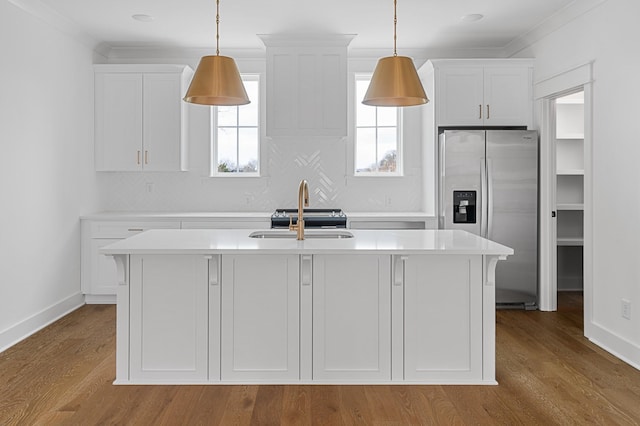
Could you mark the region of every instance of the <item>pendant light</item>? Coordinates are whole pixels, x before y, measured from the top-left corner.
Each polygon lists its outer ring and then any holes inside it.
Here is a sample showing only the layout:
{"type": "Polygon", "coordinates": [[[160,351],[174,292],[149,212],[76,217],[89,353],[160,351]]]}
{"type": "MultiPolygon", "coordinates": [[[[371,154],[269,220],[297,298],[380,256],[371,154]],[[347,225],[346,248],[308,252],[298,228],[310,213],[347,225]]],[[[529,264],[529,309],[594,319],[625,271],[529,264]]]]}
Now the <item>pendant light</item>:
{"type": "Polygon", "coordinates": [[[186,102],[204,105],[242,105],[249,104],[250,102],[243,84],[235,61],[232,58],[219,55],[219,6],[220,0],[216,0],[216,55],[202,57],[196,70],[188,90],[184,98],[186,102]]]}
{"type": "Polygon", "coordinates": [[[379,106],[388,106],[399,107],[419,105],[429,102],[419,78],[412,59],[408,57],[401,56],[397,56],[396,45],[397,34],[396,36],[397,15],[396,12],[397,0],[394,0],[394,43],[393,56],[381,58],[378,62],[373,74],[370,84],[362,102],[364,105],[379,106]]]}

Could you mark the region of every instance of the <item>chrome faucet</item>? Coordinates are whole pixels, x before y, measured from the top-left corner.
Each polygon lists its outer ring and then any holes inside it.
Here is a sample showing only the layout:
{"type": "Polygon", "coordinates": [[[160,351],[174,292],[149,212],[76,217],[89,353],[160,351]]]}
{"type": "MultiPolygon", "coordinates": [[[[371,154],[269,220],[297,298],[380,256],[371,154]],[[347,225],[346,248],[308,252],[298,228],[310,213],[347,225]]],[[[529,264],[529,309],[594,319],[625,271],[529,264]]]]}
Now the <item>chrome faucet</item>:
{"type": "Polygon", "coordinates": [[[309,195],[308,184],[306,180],[302,180],[299,185],[298,194],[298,216],[296,225],[293,225],[292,221],[292,217],[290,217],[289,230],[297,230],[297,240],[304,240],[304,226],[303,211],[305,206],[309,206],[309,195]]]}

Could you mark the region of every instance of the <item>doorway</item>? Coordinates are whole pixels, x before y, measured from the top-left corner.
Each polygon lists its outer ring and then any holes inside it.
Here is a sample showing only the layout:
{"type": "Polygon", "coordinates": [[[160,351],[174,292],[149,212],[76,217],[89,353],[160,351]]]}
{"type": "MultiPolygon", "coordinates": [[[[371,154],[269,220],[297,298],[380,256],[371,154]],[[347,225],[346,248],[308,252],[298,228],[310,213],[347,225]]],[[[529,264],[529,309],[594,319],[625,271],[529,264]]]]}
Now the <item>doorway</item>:
{"type": "Polygon", "coordinates": [[[557,311],[557,291],[583,290],[585,329],[590,325],[592,288],[592,196],[591,116],[592,106],[592,64],[590,63],[536,83],[534,87],[541,141],[540,148],[540,199],[539,308],[543,311],[557,311]]]}
{"type": "Polygon", "coordinates": [[[584,220],[584,92],[581,86],[579,90],[553,99],[552,127],[555,131],[555,167],[556,173],[555,202],[556,266],[556,287],[558,292],[583,292],[584,273],[583,268],[584,220]]]}

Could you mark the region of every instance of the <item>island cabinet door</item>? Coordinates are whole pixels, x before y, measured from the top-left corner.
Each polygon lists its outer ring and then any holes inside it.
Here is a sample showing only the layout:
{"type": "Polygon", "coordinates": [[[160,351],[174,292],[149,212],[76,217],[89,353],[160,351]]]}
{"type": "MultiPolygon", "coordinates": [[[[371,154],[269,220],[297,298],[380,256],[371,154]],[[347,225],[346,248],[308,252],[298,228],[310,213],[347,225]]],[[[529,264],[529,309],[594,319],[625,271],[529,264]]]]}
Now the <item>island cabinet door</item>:
{"type": "Polygon", "coordinates": [[[404,377],[406,381],[414,381],[448,383],[463,383],[469,381],[481,381],[482,375],[482,256],[444,255],[431,256],[425,255],[411,255],[405,260],[404,325],[404,377]]]}
{"type": "Polygon", "coordinates": [[[256,382],[287,382],[299,380],[299,255],[222,255],[222,330],[221,381],[256,382]]]}
{"type": "Polygon", "coordinates": [[[204,256],[186,255],[131,255],[130,275],[130,381],[136,383],[170,383],[207,381],[208,345],[208,261],[204,256]]]}
{"type": "Polygon", "coordinates": [[[391,257],[387,255],[313,255],[313,381],[353,382],[386,381],[391,380],[391,257]]]}

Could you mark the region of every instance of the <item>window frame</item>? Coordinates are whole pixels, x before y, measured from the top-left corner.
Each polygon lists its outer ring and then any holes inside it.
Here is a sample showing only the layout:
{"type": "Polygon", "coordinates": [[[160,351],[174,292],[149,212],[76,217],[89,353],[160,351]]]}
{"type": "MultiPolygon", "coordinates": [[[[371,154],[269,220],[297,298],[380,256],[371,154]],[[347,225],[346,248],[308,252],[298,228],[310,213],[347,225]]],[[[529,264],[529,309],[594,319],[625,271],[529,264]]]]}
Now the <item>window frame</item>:
{"type": "Polygon", "coordinates": [[[403,108],[399,107],[381,107],[365,106],[368,108],[376,108],[376,126],[358,126],[358,114],[357,116],[358,105],[363,100],[358,98],[357,87],[358,81],[370,81],[373,73],[355,73],[353,81],[354,86],[353,121],[353,177],[404,177],[403,168],[403,108]],[[357,136],[359,128],[375,128],[376,132],[376,154],[378,149],[378,143],[377,130],[380,128],[388,128],[392,126],[379,126],[377,122],[377,108],[396,108],[396,171],[392,172],[370,171],[358,171],[357,163],[358,157],[358,143],[357,136]]]}
{"type": "MultiPolygon", "coordinates": [[[[258,81],[258,101],[250,100],[258,104],[257,126],[223,126],[237,129],[246,128],[256,128],[257,132],[257,171],[253,172],[241,172],[237,171],[227,172],[222,172],[218,171],[218,107],[214,106],[210,107],[210,168],[209,173],[210,177],[241,178],[250,178],[261,177],[261,170],[262,128],[261,100],[262,96],[262,82],[261,75],[257,73],[244,73],[240,75],[243,83],[247,81],[258,81]]],[[[240,106],[236,106],[236,110],[238,114],[240,106]]],[[[240,122],[237,119],[236,123],[240,122]]]]}

